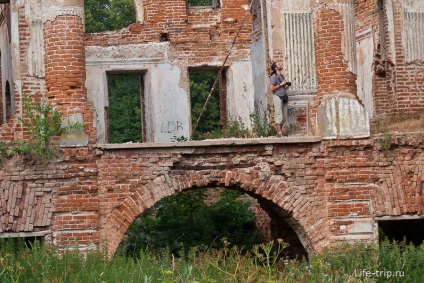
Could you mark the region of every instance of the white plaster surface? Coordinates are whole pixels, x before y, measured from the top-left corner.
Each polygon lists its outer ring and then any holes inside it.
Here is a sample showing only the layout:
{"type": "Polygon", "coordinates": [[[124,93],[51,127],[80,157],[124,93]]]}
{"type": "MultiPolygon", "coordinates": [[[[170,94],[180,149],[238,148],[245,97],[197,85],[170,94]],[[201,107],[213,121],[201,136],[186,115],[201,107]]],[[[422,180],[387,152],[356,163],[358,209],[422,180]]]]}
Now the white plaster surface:
{"type": "MultiPolygon", "coordinates": [[[[420,0],[403,0],[404,10],[407,12],[414,12],[423,13],[424,11],[424,1],[420,0]]],[[[391,1],[393,0],[389,0],[391,1]]]]}
{"type": "Polygon", "coordinates": [[[322,102],[317,111],[317,123],[318,135],[322,136],[325,139],[337,139],[337,122],[336,118],[337,114],[336,107],[336,97],[328,96],[330,97],[324,97],[322,102]]]}
{"type": "Polygon", "coordinates": [[[362,138],[370,136],[370,128],[368,114],[364,108],[356,99],[348,97],[341,97],[334,95],[325,95],[321,104],[318,108],[317,115],[317,122],[318,134],[324,139],[339,139],[362,138]]]}
{"type": "Polygon", "coordinates": [[[136,21],[139,23],[143,23],[144,19],[144,15],[143,0],[134,0],[134,5],[136,13],[136,21]]]}
{"type": "Polygon", "coordinates": [[[311,12],[311,0],[282,0],[284,12],[297,13],[307,13],[311,12]]]}
{"type": "MultiPolygon", "coordinates": [[[[88,137],[85,133],[83,127],[77,127],[79,128],[71,129],[62,134],[59,141],[60,146],[64,147],[68,147],[68,146],[72,147],[79,146],[87,146],[88,142],[88,137]]],[[[83,125],[83,118],[81,113],[79,113],[74,115],[64,118],[61,124],[62,127],[71,126],[76,124],[83,125]]]]}
{"type": "Polygon", "coordinates": [[[252,74],[252,62],[249,60],[245,60],[241,61],[237,61],[232,64],[227,73],[227,110],[229,117],[235,118],[239,117],[246,126],[250,129],[251,124],[250,119],[250,113],[254,111],[254,90],[252,74]]]}
{"type": "Polygon", "coordinates": [[[358,96],[364,104],[370,118],[374,117],[374,113],[373,94],[372,96],[373,88],[372,84],[373,76],[373,66],[374,54],[373,39],[372,34],[370,31],[366,36],[357,41],[356,47],[357,53],[357,63],[358,61],[357,70],[357,92],[358,96]]]}
{"type": "Polygon", "coordinates": [[[147,136],[154,139],[149,141],[162,142],[171,141],[177,137],[183,136],[189,138],[191,133],[190,108],[189,96],[187,91],[180,87],[181,69],[177,66],[166,64],[159,64],[153,66],[150,70],[150,95],[146,96],[146,111],[150,112],[151,123],[147,123],[147,136]]]}
{"type": "MultiPolygon", "coordinates": [[[[11,48],[9,42],[8,28],[4,20],[0,27],[0,39],[1,67],[1,74],[2,88],[1,90],[3,94],[5,94],[6,81],[9,81],[10,86],[12,94],[12,101],[14,100],[13,93],[14,86],[13,82],[12,69],[12,59],[11,48]]],[[[6,109],[5,95],[3,95],[1,103],[2,103],[2,109],[6,109]]],[[[7,112],[3,111],[3,117],[0,118],[4,123],[6,120],[6,113],[7,112]]],[[[14,106],[12,103],[12,114],[14,111],[14,106]]]]}
{"type": "Polygon", "coordinates": [[[373,227],[373,222],[371,218],[369,221],[364,221],[366,220],[360,221],[355,221],[348,230],[349,234],[367,234],[372,233],[374,232],[373,227]]]}
{"type": "Polygon", "coordinates": [[[356,99],[340,97],[338,103],[338,113],[339,119],[338,123],[339,129],[339,138],[344,139],[355,138],[370,137],[370,130],[368,114],[364,108],[356,99]]]}
{"type": "Polygon", "coordinates": [[[387,30],[389,35],[388,40],[389,38],[388,46],[388,50],[387,59],[392,61],[390,62],[396,62],[396,49],[395,42],[394,23],[393,0],[387,0],[385,5],[387,20],[387,30]]]}
{"type": "Polygon", "coordinates": [[[266,73],[267,68],[266,64],[264,40],[262,39],[252,44],[251,54],[252,60],[252,75],[254,91],[254,109],[259,112],[261,119],[265,119],[267,111],[267,101],[268,81],[268,77],[266,73]]]}
{"type": "Polygon", "coordinates": [[[168,59],[169,43],[150,43],[133,45],[104,47],[86,47],[87,78],[86,85],[89,100],[93,102],[96,110],[95,124],[97,128],[98,143],[106,143],[105,107],[108,107],[107,80],[107,73],[122,73],[135,72],[144,74],[144,88],[146,127],[145,137],[147,142],[169,142],[180,136],[189,137],[191,132],[190,105],[188,91],[188,80],[184,80],[186,69],[186,63],[175,60],[171,63],[168,59]]]}

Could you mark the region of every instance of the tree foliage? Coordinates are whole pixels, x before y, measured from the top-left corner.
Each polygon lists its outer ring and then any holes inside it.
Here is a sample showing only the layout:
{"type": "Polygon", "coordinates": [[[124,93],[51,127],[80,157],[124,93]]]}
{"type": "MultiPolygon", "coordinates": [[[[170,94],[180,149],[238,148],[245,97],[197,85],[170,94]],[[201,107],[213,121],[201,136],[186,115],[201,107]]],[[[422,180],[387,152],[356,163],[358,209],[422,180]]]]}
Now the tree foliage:
{"type": "Polygon", "coordinates": [[[85,10],[86,32],[90,33],[94,33],[114,30],[121,29],[130,25],[131,24],[136,22],[135,9],[133,0],[85,0],[85,10]]]}
{"type": "Polygon", "coordinates": [[[198,189],[193,191],[183,192],[177,195],[165,198],[160,201],[153,207],[145,211],[130,227],[123,242],[120,247],[120,251],[128,254],[137,257],[141,250],[148,248],[158,252],[168,250],[174,254],[187,251],[194,247],[222,248],[223,244],[221,240],[225,237],[232,245],[243,246],[250,248],[255,244],[259,243],[259,235],[256,229],[253,212],[249,209],[250,203],[237,200],[242,193],[229,190],[222,190],[220,198],[214,203],[207,205],[205,201],[207,196],[206,189],[198,189]]]}
{"type": "Polygon", "coordinates": [[[108,75],[108,80],[109,106],[108,110],[109,132],[109,143],[141,142],[142,140],[141,112],[140,93],[140,74],[123,74],[121,75],[108,75]]]}
{"type": "Polygon", "coordinates": [[[188,6],[212,6],[212,0],[188,0],[188,6]]]}
{"type": "MultiPolygon", "coordinates": [[[[209,71],[207,72],[190,72],[190,90],[191,108],[192,126],[194,127],[215,80],[218,73],[209,71]]],[[[219,87],[218,83],[215,88],[204,112],[194,135],[194,139],[198,139],[202,134],[220,131],[220,108],[219,87]]]]}

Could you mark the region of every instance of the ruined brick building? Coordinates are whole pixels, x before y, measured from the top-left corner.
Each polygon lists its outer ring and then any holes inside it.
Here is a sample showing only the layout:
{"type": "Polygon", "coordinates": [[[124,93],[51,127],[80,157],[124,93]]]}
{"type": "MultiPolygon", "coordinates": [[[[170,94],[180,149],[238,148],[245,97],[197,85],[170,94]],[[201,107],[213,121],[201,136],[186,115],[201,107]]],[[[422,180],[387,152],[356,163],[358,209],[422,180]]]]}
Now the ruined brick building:
{"type": "Polygon", "coordinates": [[[160,199],[188,189],[203,187],[224,187],[243,191],[255,198],[269,216],[272,237],[282,237],[294,247],[310,252],[339,241],[376,241],[379,229],[390,223],[422,223],[424,212],[424,138],[422,133],[396,134],[387,145],[380,136],[370,136],[370,123],[382,115],[417,114],[424,110],[424,3],[416,0],[215,0],[207,7],[188,7],[186,0],[135,0],[137,22],[121,30],[92,34],[84,33],[84,0],[0,0],[0,102],[0,138],[3,143],[29,138],[29,134],[18,118],[22,113],[22,99],[25,95],[52,103],[67,121],[79,121],[85,128],[60,136],[57,158],[46,164],[17,155],[4,158],[0,172],[0,237],[40,237],[62,248],[97,249],[104,246],[111,252],[115,251],[129,226],[142,212],[160,199]],[[290,91],[289,122],[293,137],[238,140],[221,140],[171,143],[172,136],[191,136],[189,73],[195,70],[219,70],[244,19],[244,23],[220,78],[221,121],[235,115],[248,122],[251,111],[262,111],[272,117],[272,107],[267,83],[270,61],[283,61],[286,75],[293,84],[290,91]],[[143,143],[113,144],[108,143],[108,74],[136,74],[140,76],[143,143]]]}

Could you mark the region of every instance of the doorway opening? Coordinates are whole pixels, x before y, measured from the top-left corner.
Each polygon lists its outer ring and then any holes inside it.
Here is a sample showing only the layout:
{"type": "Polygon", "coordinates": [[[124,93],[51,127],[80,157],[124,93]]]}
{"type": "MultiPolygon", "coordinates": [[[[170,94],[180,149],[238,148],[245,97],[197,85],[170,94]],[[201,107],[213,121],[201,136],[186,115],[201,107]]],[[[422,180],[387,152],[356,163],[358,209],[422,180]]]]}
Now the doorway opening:
{"type": "Polygon", "coordinates": [[[144,73],[126,73],[122,74],[112,73],[107,73],[108,91],[108,105],[105,110],[106,116],[106,134],[108,143],[144,142],[146,141],[145,133],[146,129],[145,126],[146,124],[144,112],[145,107],[144,106],[144,73]]]}
{"type": "MultiPolygon", "coordinates": [[[[227,96],[226,81],[226,74],[224,69],[220,75],[217,83],[213,91],[210,99],[199,121],[199,123],[193,135],[193,139],[196,140],[207,138],[216,138],[220,136],[221,130],[227,121],[226,96],[227,96]]],[[[190,89],[191,115],[192,128],[194,128],[216,78],[219,70],[209,69],[189,69],[190,89]]]]}

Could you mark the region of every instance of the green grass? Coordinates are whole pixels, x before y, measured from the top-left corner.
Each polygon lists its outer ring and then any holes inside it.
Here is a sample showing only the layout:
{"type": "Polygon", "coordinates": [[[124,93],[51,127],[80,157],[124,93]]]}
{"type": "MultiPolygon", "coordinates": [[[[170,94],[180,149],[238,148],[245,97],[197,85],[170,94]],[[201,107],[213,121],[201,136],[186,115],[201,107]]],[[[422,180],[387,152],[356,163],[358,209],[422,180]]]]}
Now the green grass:
{"type": "MultiPolygon", "coordinates": [[[[156,254],[145,251],[141,252],[138,259],[116,256],[108,260],[100,253],[91,253],[84,256],[76,252],[69,251],[59,255],[54,249],[42,247],[39,243],[34,244],[31,250],[21,245],[17,246],[5,241],[0,241],[0,282],[143,282],[184,282],[191,283],[200,282],[204,283],[239,282],[245,283],[252,282],[258,283],[273,282],[375,282],[424,282],[424,244],[418,247],[384,241],[378,246],[368,246],[361,244],[339,246],[336,248],[324,250],[321,254],[311,254],[309,261],[280,260],[270,250],[270,244],[264,244],[257,246],[250,252],[244,252],[236,247],[217,250],[205,250],[201,251],[194,249],[186,256],[181,258],[174,257],[168,253],[156,254]],[[380,277],[372,276],[359,276],[364,269],[371,272],[380,271],[380,277]],[[404,276],[395,276],[396,271],[402,271],[404,276]],[[392,278],[387,279],[388,272],[393,272],[392,278]]],[[[280,248],[284,248],[285,244],[280,242],[280,248]]]]}

